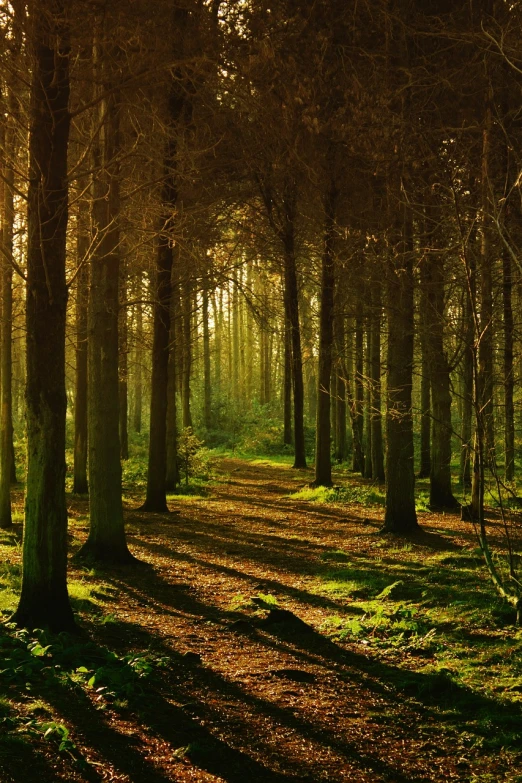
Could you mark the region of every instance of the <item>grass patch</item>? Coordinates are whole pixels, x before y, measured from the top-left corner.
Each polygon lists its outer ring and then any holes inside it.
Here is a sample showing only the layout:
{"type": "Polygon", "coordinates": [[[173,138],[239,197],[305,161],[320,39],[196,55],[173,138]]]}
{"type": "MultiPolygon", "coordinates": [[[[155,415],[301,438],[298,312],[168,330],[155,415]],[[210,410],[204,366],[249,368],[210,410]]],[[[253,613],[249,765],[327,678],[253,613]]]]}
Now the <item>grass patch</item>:
{"type": "Polygon", "coordinates": [[[308,502],[325,503],[361,504],[365,506],[379,505],[383,505],[385,500],[385,496],[373,487],[360,485],[352,486],[316,487],[307,486],[288,496],[293,500],[302,500],[308,502]]]}
{"type": "MultiPolygon", "coordinates": [[[[325,553],[317,593],[336,599],[343,611],[331,615],[324,623],[323,631],[334,638],[355,641],[385,651],[413,655],[414,670],[431,676],[443,672],[444,686],[463,688],[468,692],[510,702],[522,702],[522,629],[512,627],[515,619],[512,609],[498,599],[490,584],[481,560],[473,550],[454,553],[426,552],[425,548],[413,546],[409,549],[389,550],[378,559],[370,555],[337,551],[325,553]]],[[[442,684],[436,680],[435,690],[442,684]]]]}

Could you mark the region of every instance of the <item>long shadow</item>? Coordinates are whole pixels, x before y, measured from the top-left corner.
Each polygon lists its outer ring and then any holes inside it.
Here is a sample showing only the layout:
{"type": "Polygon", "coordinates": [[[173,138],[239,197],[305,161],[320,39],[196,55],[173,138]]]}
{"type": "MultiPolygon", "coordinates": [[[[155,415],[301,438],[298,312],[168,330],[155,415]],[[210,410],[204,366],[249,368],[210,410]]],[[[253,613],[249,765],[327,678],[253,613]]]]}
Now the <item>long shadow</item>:
{"type": "MultiPolygon", "coordinates": [[[[215,726],[220,734],[226,733],[233,743],[243,744],[245,735],[249,737],[249,746],[254,754],[269,757],[281,764],[292,764],[292,769],[298,768],[299,760],[294,758],[291,762],[277,743],[277,730],[285,728],[322,747],[333,749],[350,763],[363,770],[369,770],[394,783],[424,783],[426,778],[407,774],[374,754],[359,749],[355,743],[318,724],[313,723],[295,711],[249,693],[235,683],[206,667],[193,667],[189,672],[183,665],[183,659],[152,634],[149,646],[160,652],[166,652],[173,660],[174,682],[168,690],[172,698],[190,700],[184,709],[167,702],[155,689],[148,688],[146,699],[133,705],[138,710],[140,721],[172,745],[186,744],[188,756],[197,766],[222,777],[229,783],[243,783],[245,778],[261,783],[277,783],[286,781],[316,782],[316,770],[300,775],[273,772],[243,752],[231,746],[202,727],[198,720],[215,726]],[[274,724],[270,736],[272,741],[268,744],[255,734],[255,715],[262,716],[274,724]],[[253,713],[254,731],[248,729],[248,711],[253,713]],[[223,704],[232,714],[232,719],[224,714],[223,704]],[[198,717],[187,718],[187,709],[198,717]],[[230,710],[231,704],[238,710],[230,710]]],[[[322,755],[319,749],[318,754],[312,761],[312,766],[317,767],[322,755]]],[[[351,669],[352,678],[346,672],[346,682],[353,682],[355,671],[351,669]]],[[[374,690],[385,697],[387,690],[383,687],[374,690]]],[[[341,653],[337,661],[346,663],[346,656],[341,653]]],[[[263,636],[254,641],[263,643],[263,636]]],[[[306,766],[309,762],[305,760],[301,764],[306,766]]]]}
{"type": "MultiPolygon", "coordinates": [[[[241,751],[235,749],[215,736],[197,721],[192,719],[182,709],[174,707],[151,689],[142,699],[130,699],[131,707],[138,712],[150,729],[170,743],[173,751],[177,748],[195,746],[193,760],[195,765],[232,783],[242,783],[246,779],[269,783],[287,783],[297,781],[294,776],[275,773],[263,764],[256,761],[241,751]],[[198,746],[204,750],[197,753],[198,746]]],[[[126,774],[133,783],[172,783],[173,778],[155,768],[153,763],[146,760],[133,737],[116,731],[104,717],[103,713],[97,710],[85,694],[77,691],[73,700],[68,689],[54,686],[51,692],[45,691],[45,696],[61,714],[69,724],[76,727],[76,731],[81,734],[85,743],[93,748],[120,773],[126,774]]]]}
{"type": "MultiPolygon", "coordinates": [[[[244,581],[250,588],[258,590],[261,583],[264,591],[272,591],[280,595],[284,595],[309,605],[322,607],[334,610],[339,613],[350,612],[349,607],[342,603],[329,598],[311,593],[300,588],[296,588],[264,575],[261,577],[257,575],[252,575],[231,567],[206,561],[189,554],[173,551],[162,545],[148,541],[139,543],[143,548],[155,554],[168,555],[172,560],[191,563],[227,576],[244,581]]],[[[314,568],[310,573],[316,573],[318,568],[314,568]]]]}
{"type": "MultiPolygon", "coordinates": [[[[463,575],[457,570],[443,569],[448,572],[444,580],[447,584],[442,583],[440,568],[436,572],[430,565],[421,567],[427,576],[426,580],[419,579],[418,571],[412,575],[410,563],[404,561],[399,569],[395,559],[393,572],[387,573],[382,571],[382,560],[378,566],[361,568],[360,564],[334,564],[338,568],[330,575],[334,579],[346,574],[346,578],[360,581],[362,590],[365,584],[371,586],[364,598],[370,599],[392,582],[402,578],[404,584],[396,588],[395,597],[400,600],[418,600],[428,585],[432,593],[430,604],[437,606],[447,606],[457,599],[469,601],[470,607],[482,609],[491,602],[492,594],[478,590],[481,585],[473,580],[473,572],[466,571],[463,575]]],[[[154,574],[144,594],[132,596],[139,601],[147,600],[149,606],[159,612],[179,615],[179,609],[196,617],[204,617],[225,625],[244,616],[241,612],[224,612],[215,607],[211,607],[186,593],[186,586],[173,585],[163,581],[159,575],[154,574]],[[164,605],[154,604],[149,597],[154,594],[161,595],[164,605]],[[169,609],[165,607],[165,603],[176,608],[169,609]],[[177,601],[172,604],[173,596],[177,601]]],[[[286,585],[276,580],[263,578],[263,589],[311,605],[330,609],[339,615],[356,615],[362,613],[362,609],[342,601],[337,601],[286,585]]],[[[259,588],[259,579],[236,569],[208,562],[187,554],[173,553],[167,548],[165,552],[175,559],[190,562],[222,574],[247,581],[259,588]]],[[[460,641],[481,641],[488,637],[460,624],[430,619],[428,627],[443,630],[446,637],[460,641]]],[[[162,549],[161,545],[147,543],[150,550],[157,551],[162,549]]],[[[127,590],[131,589],[127,583],[127,590]]]]}
{"type": "MultiPolygon", "coordinates": [[[[360,674],[360,684],[368,686],[367,674],[384,682],[384,688],[377,688],[381,694],[389,693],[389,684],[393,685],[398,694],[411,697],[426,706],[449,707],[457,705],[457,718],[469,722],[470,715],[475,718],[478,710],[486,713],[501,725],[506,717],[512,722],[520,721],[522,713],[517,705],[500,704],[494,700],[474,692],[439,673],[416,673],[374,660],[370,661],[362,655],[346,650],[312,629],[307,627],[306,633],[301,633],[293,626],[288,627],[283,624],[264,625],[262,621],[256,626],[254,620],[253,631],[249,633],[258,642],[270,645],[270,638],[279,644],[284,642],[286,651],[294,655],[298,653],[313,657],[305,659],[318,664],[320,658],[324,667],[330,664],[347,666],[351,669],[347,676],[352,681],[355,669],[360,674]]],[[[230,615],[221,612],[221,619],[226,622],[230,620],[230,615]]],[[[199,610],[205,605],[197,601],[199,610]]],[[[216,610],[212,608],[212,613],[216,619],[216,610]]],[[[374,681],[372,688],[377,687],[374,681]]]]}
{"type": "MultiPolygon", "coordinates": [[[[470,731],[481,734],[473,724],[477,714],[483,713],[499,725],[515,725],[520,719],[520,710],[509,705],[500,706],[492,700],[476,694],[440,674],[406,672],[402,669],[378,662],[372,662],[354,653],[348,653],[319,634],[296,637],[295,633],[285,634],[285,628],[254,628],[250,635],[254,642],[286,651],[304,662],[314,663],[335,669],[336,675],[349,682],[356,681],[389,699],[391,687],[398,700],[409,700],[413,703],[436,709],[454,709],[454,722],[464,723],[470,731]],[[338,666],[350,667],[349,671],[339,671],[338,666]]],[[[121,589],[146,588],[146,594],[159,596],[164,603],[170,603],[175,611],[179,609],[226,624],[230,622],[231,614],[223,613],[185,593],[183,584],[175,589],[156,575],[150,575],[144,584],[142,579],[126,575],[117,582],[121,589]]],[[[174,557],[199,563],[207,568],[213,568],[226,574],[254,580],[254,578],[232,569],[208,564],[195,558],[175,553],[174,557]]],[[[223,685],[217,675],[211,673],[216,688],[232,687],[228,681],[223,685]]],[[[237,688],[237,699],[245,699],[244,692],[237,688]]],[[[410,577],[409,564],[404,563],[404,574],[410,577]]],[[[165,611],[165,607],[158,604],[152,607],[159,612],[165,611]]],[[[285,711],[276,714],[282,722],[286,715],[285,711]]],[[[164,552],[172,557],[173,553],[166,547],[164,552]]],[[[172,656],[172,650],[166,646],[167,653],[172,656]]],[[[168,731],[168,725],[162,728],[163,733],[168,731]]],[[[299,601],[304,597],[294,594],[299,601]]],[[[152,544],[151,548],[156,551],[157,545],[152,544]]],[[[292,720],[292,714],[288,713],[288,720],[292,720]]],[[[308,730],[303,723],[301,730],[308,730]]],[[[364,763],[369,764],[365,756],[364,763]]],[[[269,709],[274,709],[269,702],[269,709]]],[[[256,702],[261,710],[262,705],[256,702]]]]}
{"type": "MultiPolygon", "coordinates": [[[[241,555],[244,550],[248,560],[265,564],[279,560],[286,571],[294,571],[299,574],[315,573],[315,565],[310,564],[310,557],[319,559],[324,553],[331,551],[331,545],[285,538],[284,536],[238,530],[232,527],[225,532],[221,530],[217,533],[216,527],[204,522],[193,522],[188,526],[182,522],[174,528],[170,526],[162,527],[162,536],[173,541],[174,550],[164,549],[175,556],[175,545],[185,541],[196,544],[204,551],[210,551],[214,554],[222,547],[223,554],[227,554],[227,547],[235,549],[234,554],[241,555]]],[[[150,535],[145,543],[151,545],[150,535]]]]}

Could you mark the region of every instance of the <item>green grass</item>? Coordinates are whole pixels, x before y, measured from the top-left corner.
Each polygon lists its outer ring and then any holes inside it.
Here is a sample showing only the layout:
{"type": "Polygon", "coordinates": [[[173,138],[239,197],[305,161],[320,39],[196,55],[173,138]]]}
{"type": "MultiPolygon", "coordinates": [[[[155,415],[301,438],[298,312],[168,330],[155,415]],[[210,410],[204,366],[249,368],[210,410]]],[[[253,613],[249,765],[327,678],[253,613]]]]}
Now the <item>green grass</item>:
{"type": "Polygon", "coordinates": [[[335,637],[364,640],[365,644],[384,650],[396,648],[406,651],[413,648],[433,657],[430,667],[444,668],[452,679],[471,688],[496,696],[500,693],[511,701],[522,701],[522,630],[513,626],[515,618],[512,610],[496,596],[487,577],[481,560],[473,550],[453,553],[428,552],[420,548],[402,549],[403,556],[395,549],[376,560],[372,555],[352,555],[338,551],[326,554],[317,591],[320,595],[336,598],[344,611],[334,614],[325,621],[325,631],[335,637]]]}
{"type": "Polygon", "coordinates": [[[351,486],[317,487],[304,487],[298,491],[288,496],[293,500],[302,500],[307,502],[326,503],[359,504],[366,506],[384,505],[384,494],[374,487],[356,484],[351,486]]]}

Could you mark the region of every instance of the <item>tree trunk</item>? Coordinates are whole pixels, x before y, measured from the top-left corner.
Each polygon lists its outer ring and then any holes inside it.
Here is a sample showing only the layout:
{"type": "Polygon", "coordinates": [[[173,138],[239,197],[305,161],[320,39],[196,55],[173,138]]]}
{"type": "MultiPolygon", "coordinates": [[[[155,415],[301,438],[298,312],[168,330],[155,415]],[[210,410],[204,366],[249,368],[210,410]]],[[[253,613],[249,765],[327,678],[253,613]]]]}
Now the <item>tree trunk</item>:
{"type": "Polygon", "coordinates": [[[121,265],[120,274],[119,297],[119,315],[118,319],[119,327],[118,331],[119,341],[118,363],[119,375],[119,421],[120,443],[120,455],[122,460],[127,460],[129,456],[128,425],[128,316],[126,303],[127,297],[127,272],[126,263],[121,265]]]}
{"type": "Polygon", "coordinates": [[[371,423],[372,419],[371,394],[371,337],[370,316],[365,319],[366,324],[365,357],[365,373],[364,396],[364,430],[365,434],[364,449],[364,462],[363,477],[369,479],[373,478],[372,448],[372,434],[371,423]]]}
{"type": "Polygon", "coordinates": [[[210,337],[209,322],[209,301],[207,284],[204,284],[202,298],[203,341],[203,359],[204,381],[204,394],[203,413],[204,425],[207,431],[211,429],[212,425],[212,394],[211,371],[210,337]]]}
{"type": "MultiPolygon", "coordinates": [[[[172,239],[173,217],[178,196],[177,184],[175,174],[178,124],[184,110],[185,102],[184,94],[180,89],[176,81],[170,89],[168,109],[168,128],[170,135],[166,145],[164,160],[164,180],[161,197],[162,205],[161,222],[157,238],[157,258],[153,320],[153,333],[150,422],[146,499],[140,510],[161,513],[168,512],[166,497],[167,489],[167,423],[169,380],[169,363],[172,297],[173,251],[172,239]]],[[[175,403],[175,390],[172,390],[172,397],[175,403]]],[[[190,297],[188,306],[190,311],[190,297]]]]}
{"type": "Polygon", "coordinates": [[[363,474],[364,466],[363,433],[363,426],[364,422],[363,415],[364,396],[363,375],[363,328],[362,307],[359,300],[356,308],[355,333],[354,398],[353,403],[352,424],[354,435],[354,445],[352,467],[353,471],[363,474]]]}
{"type": "Polygon", "coordinates": [[[284,294],[285,316],[290,327],[291,337],[292,369],[294,424],[294,460],[293,467],[297,469],[307,468],[304,429],[304,394],[303,369],[299,315],[299,300],[295,250],[295,194],[288,192],[285,202],[284,253],[284,294]]]}
{"type": "Polygon", "coordinates": [[[395,215],[395,243],[390,249],[387,280],[388,340],[387,369],[387,406],[386,505],[383,531],[399,534],[408,534],[418,529],[415,505],[414,487],[415,483],[412,404],[412,381],[414,336],[414,302],[413,251],[411,217],[408,207],[399,202],[399,197],[393,200],[392,209],[395,215]]]}
{"type": "Polygon", "coordinates": [[[73,492],[79,494],[88,494],[87,466],[88,444],[88,422],[87,399],[88,371],[88,308],[89,286],[89,267],[86,260],[89,244],[89,231],[85,214],[88,202],[81,200],[79,204],[79,211],[77,225],[77,263],[81,265],[76,278],[76,352],[74,430],[74,457],[73,492]]]}
{"type": "Polygon", "coordinates": [[[292,445],[292,368],[291,329],[286,318],[284,318],[283,330],[284,350],[284,364],[283,387],[283,416],[284,426],[283,441],[285,445],[292,445]]]}
{"type": "Polygon", "coordinates": [[[32,7],[30,42],[33,56],[30,107],[27,274],[26,326],[27,330],[27,376],[26,399],[28,467],[27,475],[21,595],[13,620],[20,626],[32,628],[49,628],[54,632],[75,630],[75,623],[67,592],[67,510],[65,496],[65,427],[66,405],[65,376],[65,335],[67,292],[65,270],[67,221],[68,217],[67,154],[70,120],[68,110],[69,88],[69,54],[66,17],[63,3],[58,0],[41,0],[32,7]]]}
{"type": "Polygon", "coordinates": [[[183,301],[182,299],[183,344],[182,348],[183,356],[182,399],[182,422],[183,428],[187,428],[192,427],[191,402],[192,351],[192,333],[191,326],[192,296],[192,282],[188,276],[188,272],[185,272],[185,277],[182,283],[183,301]]]}
{"type": "Polygon", "coordinates": [[[431,444],[430,499],[430,507],[435,510],[455,508],[459,505],[452,492],[451,471],[451,439],[452,435],[451,412],[450,371],[444,345],[445,291],[443,251],[439,250],[437,233],[440,222],[439,210],[435,208],[430,213],[435,228],[429,231],[431,250],[423,260],[421,267],[421,281],[427,295],[424,300],[425,308],[425,336],[430,380],[432,424],[431,444]]]}
{"type": "Polygon", "coordinates": [[[372,478],[382,483],[385,479],[382,426],[381,399],[381,334],[382,306],[381,283],[378,277],[374,276],[371,283],[372,289],[371,299],[370,350],[371,419],[370,423],[371,429],[371,440],[372,478]]]}
{"type": "MultiPolygon", "coordinates": [[[[88,323],[88,427],[90,527],[88,538],[78,553],[79,558],[111,563],[126,563],[135,561],[127,547],[124,525],[122,501],[119,422],[118,329],[120,260],[120,199],[118,154],[119,148],[119,97],[107,73],[107,54],[99,44],[94,65],[100,91],[98,133],[93,143],[93,195],[92,216],[96,245],[91,258],[90,289],[88,323]]],[[[107,30],[102,30],[100,40],[105,40],[107,30]]]]}
{"type": "Polygon", "coordinates": [[[504,321],[504,355],[503,359],[504,381],[505,429],[504,453],[505,457],[505,481],[513,481],[515,476],[515,438],[514,415],[514,382],[513,353],[514,330],[512,300],[512,267],[510,254],[505,248],[502,255],[503,269],[503,299],[504,321]]]}
{"type": "Polygon", "coordinates": [[[464,345],[462,365],[462,408],[460,476],[463,489],[470,488],[472,484],[471,469],[472,438],[473,400],[474,354],[474,318],[473,314],[475,306],[475,272],[474,265],[468,270],[467,281],[468,290],[464,294],[463,315],[463,341],[464,345]]]}
{"type": "Polygon", "coordinates": [[[10,493],[12,478],[13,458],[12,383],[12,332],[13,310],[12,266],[14,217],[13,187],[14,183],[14,170],[7,160],[7,156],[14,158],[15,148],[14,116],[6,118],[5,135],[3,141],[5,159],[2,167],[3,181],[0,186],[2,192],[1,227],[2,258],[0,263],[1,277],[2,307],[0,337],[1,348],[0,353],[1,366],[0,371],[0,528],[6,529],[12,526],[11,500],[10,493]]]}
{"type": "Polygon", "coordinates": [[[335,272],[334,248],[336,192],[332,182],[325,200],[325,224],[324,245],[322,261],[321,294],[319,337],[318,382],[318,393],[316,431],[315,470],[314,486],[332,486],[331,455],[330,388],[332,369],[332,359],[334,304],[335,272]]]}
{"type": "Polygon", "coordinates": [[[431,471],[431,401],[430,378],[427,313],[430,304],[428,286],[422,283],[422,276],[425,264],[421,268],[419,328],[421,360],[420,397],[420,462],[418,478],[429,478],[431,471]]]}
{"type": "Polygon", "coordinates": [[[346,381],[343,370],[343,359],[345,351],[345,330],[344,315],[341,309],[341,304],[339,294],[339,284],[336,288],[337,293],[334,318],[334,343],[336,355],[335,364],[335,376],[336,380],[335,384],[336,414],[336,445],[335,458],[338,463],[342,463],[346,459],[347,453],[347,443],[346,439],[347,419],[346,386],[346,381]]]}
{"type": "MultiPolygon", "coordinates": [[[[143,389],[143,310],[142,305],[139,301],[136,311],[135,344],[134,361],[135,365],[134,370],[134,396],[133,427],[135,433],[141,433],[142,425],[143,389]]],[[[142,295],[142,289],[141,280],[138,276],[137,295],[137,299],[140,300],[142,295]]]]}

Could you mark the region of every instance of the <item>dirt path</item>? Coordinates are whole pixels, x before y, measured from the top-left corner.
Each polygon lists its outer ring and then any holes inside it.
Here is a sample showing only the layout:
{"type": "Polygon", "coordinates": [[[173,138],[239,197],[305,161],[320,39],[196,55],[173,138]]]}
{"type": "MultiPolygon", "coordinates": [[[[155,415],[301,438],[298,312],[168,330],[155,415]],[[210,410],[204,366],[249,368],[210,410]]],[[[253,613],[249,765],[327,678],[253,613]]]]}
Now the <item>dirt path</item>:
{"type": "Polygon", "coordinates": [[[76,772],[69,779],[148,783],[174,781],[282,783],[286,781],[371,783],[471,780],[470,763],[451,739],[439,735],[437,712],[428,698],[419,702],[399,687],[395,662],[366,651],[363,644],[332,643],[322,630],[327,617],[349,612],[348,602],[317,593],[318,573],[323,566],[325,553],[348,548],[352,556],[373,551],[382,556],[378,519],[336,506],[321,506],[294,501],[287,495],[311,479],[307,473],[296,474],[287,468],[225,460],[220,465],[221,481],[207,498],[192,498],[173,503],[170,517],[128,511],[129,542],[133,552],[154,568],[101,574],[113,587],[112,621],[89,629],[98,644],[121,651],[149,649],[167,663],[136,702],[100,711],[95,702],[77,704],[66,695],[55,697],[55,708],[73,731],[77,745],[91,764],[91,772],[76,772]]]}

